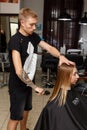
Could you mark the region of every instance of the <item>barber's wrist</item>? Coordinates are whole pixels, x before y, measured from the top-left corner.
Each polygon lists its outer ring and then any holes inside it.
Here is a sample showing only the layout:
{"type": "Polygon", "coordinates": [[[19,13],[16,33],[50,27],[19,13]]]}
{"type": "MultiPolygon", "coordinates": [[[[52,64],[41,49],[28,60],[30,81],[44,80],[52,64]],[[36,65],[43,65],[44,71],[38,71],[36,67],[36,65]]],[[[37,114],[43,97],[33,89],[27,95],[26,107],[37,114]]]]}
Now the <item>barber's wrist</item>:
{"type": "Polygon", "coordinates": [[[27,85],[28,86],[29,86],[35,90],[36,90],[37,86],[31,81],[29,81],[27,85]]]}
{"type": "Polygon", "coordinates": [[[59,58],[63,55],[61,54],[59,54],[58,58],[61,59],[59,58]]]}
{"type": "Polygon", "coordinates": [[[61,53],[58,58],[61,59],[59,58],[64,57],[63,53],[62,55],[61,53]]]}
{"type": "Polygon", "coordinates": [[[61,54],[59,54],[58,58],[60,58],[61,54]]]}

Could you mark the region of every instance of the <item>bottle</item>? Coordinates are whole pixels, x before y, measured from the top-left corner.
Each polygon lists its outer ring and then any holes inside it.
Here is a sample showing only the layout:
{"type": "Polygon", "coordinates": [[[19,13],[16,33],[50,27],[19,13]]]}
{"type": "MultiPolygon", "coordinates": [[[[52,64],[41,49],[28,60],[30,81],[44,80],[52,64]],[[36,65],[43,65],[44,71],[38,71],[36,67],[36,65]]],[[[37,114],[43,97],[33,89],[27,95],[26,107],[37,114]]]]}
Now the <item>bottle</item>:
{"type": "Polygon", "coordinates": [[[62,48],[62,54],[65,54],[66,52],[66,48],[65,43],[62,48]]]}

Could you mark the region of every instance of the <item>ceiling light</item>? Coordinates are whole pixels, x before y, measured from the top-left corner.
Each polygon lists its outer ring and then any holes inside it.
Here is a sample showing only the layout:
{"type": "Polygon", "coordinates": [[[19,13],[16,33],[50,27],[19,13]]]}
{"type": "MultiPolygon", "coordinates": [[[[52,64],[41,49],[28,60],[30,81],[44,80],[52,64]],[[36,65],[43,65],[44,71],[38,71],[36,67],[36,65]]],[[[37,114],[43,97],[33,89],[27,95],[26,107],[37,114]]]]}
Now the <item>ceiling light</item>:
{"type": "Polygon", "coordinates": [[[60,15],[58,18],[58,20],[65,21],[71,21],[72,20],[70,15],[65,11],[67,10],[64,10],[60,15]]]}
{"type": "Polygon", "coordinates": [[[87,25],[87,12],[84,12],[84,17],[81,18],[79,22],[79,24],[83,25],[87,25]]]}

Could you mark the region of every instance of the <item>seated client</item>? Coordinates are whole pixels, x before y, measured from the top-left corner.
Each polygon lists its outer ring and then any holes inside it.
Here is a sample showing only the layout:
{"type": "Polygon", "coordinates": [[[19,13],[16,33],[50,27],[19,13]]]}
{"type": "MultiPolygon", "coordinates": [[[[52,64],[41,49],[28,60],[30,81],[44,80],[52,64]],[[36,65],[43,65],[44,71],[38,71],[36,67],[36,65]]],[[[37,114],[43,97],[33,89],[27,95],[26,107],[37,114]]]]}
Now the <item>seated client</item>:
{"type": "Polygon", "coordinates": [[[72,116],[73,114],[71,111],[69,103],[67,102],[67,98],[69,101],[69,97],[68,95],[70,94],[72,98],[72,90],[74,87],[79,77],[78,74],[77,69],[75,65],[66,65],[65,63],[60,66],[58,66],[57,71],[58,71],[57,73],[57,77],[54,89],[53,90],[51,97],[50,97],[48,102],[44,108],[43,109],[38,120],[34,129],[35,130],[81,130],[80,128],[80,124],[74,116],[72,116]]]}

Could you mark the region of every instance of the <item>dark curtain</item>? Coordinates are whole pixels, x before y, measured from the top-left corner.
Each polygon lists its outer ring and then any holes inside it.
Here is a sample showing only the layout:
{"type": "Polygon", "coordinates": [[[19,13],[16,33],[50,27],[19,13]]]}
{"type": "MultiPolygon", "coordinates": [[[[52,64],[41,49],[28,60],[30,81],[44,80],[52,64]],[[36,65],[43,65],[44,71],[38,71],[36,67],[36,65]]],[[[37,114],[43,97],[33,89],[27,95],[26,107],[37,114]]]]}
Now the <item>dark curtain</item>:
{"type": "Polygon", "coordinates": [[[43,36],[44,40],[53,46],[54,46],[59,49],[60,49],[61,45],[62,47],[64,43],[65,44],[67,49],[72,48],[78,48],[78,42],[80,30],[79,19],[81,18],[83,9],[84,1],[82,0],[45,0],[44,3],[44,13],[43,30],[43,36]],[[69,13],[71,15],[72,21],[58,21],[58,16],[59,18],[60,13],[62,13],[65,8],[68,14],[69,13]]]}

